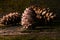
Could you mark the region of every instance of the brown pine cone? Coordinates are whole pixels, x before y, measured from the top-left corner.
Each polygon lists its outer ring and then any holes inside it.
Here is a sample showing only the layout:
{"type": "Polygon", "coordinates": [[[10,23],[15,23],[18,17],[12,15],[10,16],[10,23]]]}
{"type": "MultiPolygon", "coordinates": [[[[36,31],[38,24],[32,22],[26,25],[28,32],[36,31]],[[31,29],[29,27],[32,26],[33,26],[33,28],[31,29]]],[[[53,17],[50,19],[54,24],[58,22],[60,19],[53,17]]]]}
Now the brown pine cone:
{"type": "Polygon", "coordinates": [[[20,20],[20,14],[16,13],[18,12],[12,12],[14,13],[10,13],[2,17],[0,21],[2,21],[0,23],[6,25],[14,25],[19,24],[20,20]]]}

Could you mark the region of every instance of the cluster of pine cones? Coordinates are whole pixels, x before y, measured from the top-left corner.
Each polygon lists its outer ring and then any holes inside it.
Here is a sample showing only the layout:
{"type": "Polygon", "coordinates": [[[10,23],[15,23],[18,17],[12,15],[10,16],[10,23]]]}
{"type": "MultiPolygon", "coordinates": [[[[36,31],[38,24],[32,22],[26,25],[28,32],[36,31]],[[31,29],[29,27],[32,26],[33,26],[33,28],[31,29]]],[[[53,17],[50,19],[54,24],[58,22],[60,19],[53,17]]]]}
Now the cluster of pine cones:
{"type": "Polygon", "coordinates": [[[10,13],[6,15],[1,18],[0,23],[6,25],[14,25],[19,24],[20,20],[20,14],[19,16],[18,12],[12,12],[14,13],[10,13]]]}
{"type": "Polygon", "coordinates": [[[10,13],[2,17],[0,21],[2,21],[0,23],[3,24],[7,25],[14,24],[19,24],[21,20],[21,25],[26,27],[27,29],[29,25],[30,26],[36,23],[37,22],[41,24],[48,24],[48,22],[52,22],[56,16],[56,14],[52,12],[49,8],[42,8],[34,6],[31,6],[27,8],[24,10],[24,14],[23,12],[21,17],[17,12],[10,13]]]}
{"type": "Polygon", "coordinates": [[[35,24],[36,25],[37,24],[42,25],[46,24],[44,25],[49,24],[51,24],[54,20],[56,16],[56,14],[55,14],[48,8],[43,8],[32,6],[30,7],[29,7],[25,9],[23,14],[22,15],[21,21],[21,25],[25,27],[23,28],[28,28],[30,26],[35,24]]]}

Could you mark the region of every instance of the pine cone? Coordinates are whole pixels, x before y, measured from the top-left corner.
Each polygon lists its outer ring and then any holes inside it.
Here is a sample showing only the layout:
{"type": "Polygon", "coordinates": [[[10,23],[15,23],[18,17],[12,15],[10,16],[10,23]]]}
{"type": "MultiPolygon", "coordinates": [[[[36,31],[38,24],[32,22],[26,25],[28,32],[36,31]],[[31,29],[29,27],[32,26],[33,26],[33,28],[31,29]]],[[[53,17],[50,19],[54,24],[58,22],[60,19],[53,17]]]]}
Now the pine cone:
{"type": "Polygon", "coordinates": [[[56,16],[55,12],[54,14],[53,12],[54,11],[52,11],[48,8],[43,8],[32,6],[32,7],[36,14],[36,18],[40,21],[40,24],[47,24],[53,22],[56,16]]]}
{"type": "Polygon", "coordinates": [[[2,17],[0,21],[2,21],[0,23],[6,25],[14,25],[19,24],[20,20],[20,15],[16,12],[12,12],[14,13],[10,13],[2,17]]]}
{"type": "Polygon", "coordinates": [[[34,24],[35,16],[36,15],[34,10],[30,7],[29,7],[25,9],[24,12],[23,14],[22,12],[21,24],[24,28],[27,28],[33,24],[34,24]]]}

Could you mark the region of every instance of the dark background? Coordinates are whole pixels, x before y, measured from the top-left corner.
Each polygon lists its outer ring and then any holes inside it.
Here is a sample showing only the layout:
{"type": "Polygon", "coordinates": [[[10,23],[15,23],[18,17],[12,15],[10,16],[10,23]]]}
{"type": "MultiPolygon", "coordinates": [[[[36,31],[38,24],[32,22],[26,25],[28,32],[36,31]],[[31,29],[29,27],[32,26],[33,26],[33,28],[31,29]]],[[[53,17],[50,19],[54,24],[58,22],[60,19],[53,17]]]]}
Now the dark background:
{"type": "MultiPolygon", "coordinates": [[[[25,8],[30,6],[30,5],[37,5],[41,7],[48,7],[54,10],[54,11],[57,14],[57,18],[59,20],[57,24],[52,26],[47,26],[47,27],[54,27],[54,29],[51,29],[51,28],[50,29],[42,29],[43,30],[41,34],[41,28],[40,31],[39,30],[34,31],[37,32],[37,34],[33,33],[33,31],[32,32],[33,34],[27,34],[27,35],[19,35],[19,36],[8,36],[8,35],[4,36],[1,37],[1,35],[0,35],[0,40],[60,40],[60,22],[59,21],[60,21],[60,0],[0,0],[0,17],[1,17],[6,14],[10,12],[15,12],[15,11],[19,12],[20,14],[22,14],[25,8]],[[55,34],[54,32],[56,32],[55,34]],[[40,32],[38,33],[38,32],[40,32]],[[33,35],[31,36],[31,35],[33,35]],[[59,24],[58,23],[59,23],[59,24]]],[[[4,28],[2,29],[4,31],[5,29],[10,30],[11,29],[10,26],[7,28],[7,27],[5,28],[5,26],[2,26],[4,28]]],[[[13,27],[14,29],[12,29],[13,30],[15,31],[16,27],[13,27]]],[[[10,31],[7,32],[9,35],[10,31]]],[[[39,26],[39,27],[42,27],[42,26],[39,26]]],[[[43,26],[43,27],[46,27],[46,26],[43,26]]],[[[14,31],[13,34],[15,33],[16,34],[14,31]]],[[[2,32],[1,34],[3,34],[2,32]]],[[[0,27],[1,27],[1,26],[0,27]]],[[[19,28],[19,27],[18,27],[19,28]]],[[[0,29],[1,30],[1,29],[0,29]]],[[[1,31],[0,32],[1,32],[1,31]]],[[[29,32],[29,31],[28,31],[29,32]]],[[[4,32],[5,33],[5,32],[4,32]]],[[[19,33],[19,32],[18,33],[19,33]]]]}

